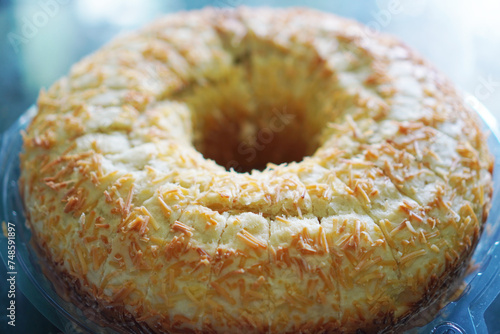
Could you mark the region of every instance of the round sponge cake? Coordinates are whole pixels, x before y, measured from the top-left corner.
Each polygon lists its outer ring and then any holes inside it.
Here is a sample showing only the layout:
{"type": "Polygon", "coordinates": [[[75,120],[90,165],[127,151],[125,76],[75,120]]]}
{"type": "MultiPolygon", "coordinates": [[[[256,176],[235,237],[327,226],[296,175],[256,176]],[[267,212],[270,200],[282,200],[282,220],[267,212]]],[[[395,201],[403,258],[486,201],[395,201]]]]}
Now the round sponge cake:
{"type": "Polygon", "coordinates": [[[382,331],[399,325],[440,297],[450,284],[461,276],[479,237],[490,206],[493,162],[478,120],[449,81],[414,52],[389,35],[373,34],[356,22],[308,9],[210,9],[168,15],[136,32],[121,36],[73,66],[70,73],[38,96],[38,113],[24,135],[20,185],[33,237],[57,280],[82,307],[98,309],[104,322],[124,331],[183,333],[292,333],[382,331]]]}

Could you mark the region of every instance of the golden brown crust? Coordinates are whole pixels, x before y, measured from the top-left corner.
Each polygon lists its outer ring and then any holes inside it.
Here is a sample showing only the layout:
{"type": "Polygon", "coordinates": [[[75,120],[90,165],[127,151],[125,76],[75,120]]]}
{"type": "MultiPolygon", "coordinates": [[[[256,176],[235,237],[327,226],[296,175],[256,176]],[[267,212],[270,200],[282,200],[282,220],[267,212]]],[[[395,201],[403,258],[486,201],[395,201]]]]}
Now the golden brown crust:
{"type": "Polygon", "coordinates": [[[448,284],[461,276],[476,244],[489,209],[492,192],[491,174],[493,163],[477,118],[446,78],[401,43],[386,35],[370,35],[361,24],[309,9],[251,9],[242,7],[234,10],[206,9],[167,16],[132,34],[120,37],[74,66],[70,74],[39,95],[38,113],[24,135],[21,184],[29,225],[53,273],[67,287],[77,305],[104,310],[103,322],[138,332],[202,333],[233,332],[260,333],[367,332],[392,331],[441,296],[448,284]],[[257,137],[270,128],[277,149],[254,142],[261,152],[260,156],[230,138],[257,137]],[[275,160],[263,170],[244,174],[224,169],[236,164],[246,170],[275,160]],[[280,164],[287,156],[296,161],[299,153],[306,156],[302,161],[280,164]]]}

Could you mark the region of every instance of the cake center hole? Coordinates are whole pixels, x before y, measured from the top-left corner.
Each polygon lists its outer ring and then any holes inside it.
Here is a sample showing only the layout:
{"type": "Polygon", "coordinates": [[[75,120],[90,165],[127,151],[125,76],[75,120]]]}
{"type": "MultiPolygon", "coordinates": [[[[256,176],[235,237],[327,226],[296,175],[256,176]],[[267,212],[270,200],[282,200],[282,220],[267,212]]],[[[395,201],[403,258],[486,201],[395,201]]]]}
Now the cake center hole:
{"type": "Polygon", "coordinates": [[[228,170],[232,169],[238,172],[249,172],[253,170],[264,170],[268,163],[278,164],[301,161],[304,157],[312,154],[318,146],[313,144],[311,129],[306,129],[306,123],[304,119],[304,111],[295,109],[290,106],[284,105],[282,106],[275,106],[252,113],[240,106],[227,106],[228,110],[218,107],[213,112],[205,114],[201,126],[194,131],[199,133],[194,142],[195,147],[206,159],[211,159],[228,170]]]}
{"type": "Polygon", "coordinates": [[[267,44],[252,46],[252,50],[240,53],[228,71],[197,84],[178,95],[178,99],[187,104],[191,112],[192,130],[192,141],[195,147],[205,158],[213,160],[227,170],[234,170],[242,173],[265,169],[269,163],[278,165],[284,163],[299,162],[316,151],[326,129],[325,125],[337,116],[335,110],[343,110],[332,102],[332,96],[339,96],[336,84],[336,77],[315,58],[291,58],[280,49],[269,48],[267,44]]]}

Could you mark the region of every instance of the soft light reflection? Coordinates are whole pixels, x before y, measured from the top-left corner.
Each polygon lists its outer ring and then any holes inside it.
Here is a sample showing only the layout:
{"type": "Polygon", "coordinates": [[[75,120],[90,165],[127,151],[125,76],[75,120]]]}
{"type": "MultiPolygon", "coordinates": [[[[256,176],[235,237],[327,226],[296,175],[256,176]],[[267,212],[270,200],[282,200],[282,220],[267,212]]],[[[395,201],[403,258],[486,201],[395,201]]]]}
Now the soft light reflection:
{"type": "Polygon", "coordinates": [[[154,14],[160,12],[160,2],[156,1],[130,0],[125,1],[115,0],[76,0],[76,11],[81,20],[93,24],[105,23],[125,27],[135,26],[144,23],[156,15],[154,14]]]}
{"type": "Polygon", "coordinates": [[[377,0],[377,5],[378,3],[379,8],[384,8],[388,7],[391,2],[395,3],[399,3],[401,8],[402,14],[411,16],[416,17],[422,14],[427,8],[429,0],[377,0]]]}
{"type": "Polygon", "coordinates": [[[495,39],[497,43],[500,35],[500,21],[498,18],[500,11],[500,1],[496,0],[477,0],[475,1],[466,1],[464,8],[464,10],[469,19],[470,28],[477,34],[491,39],[495,39]]]}

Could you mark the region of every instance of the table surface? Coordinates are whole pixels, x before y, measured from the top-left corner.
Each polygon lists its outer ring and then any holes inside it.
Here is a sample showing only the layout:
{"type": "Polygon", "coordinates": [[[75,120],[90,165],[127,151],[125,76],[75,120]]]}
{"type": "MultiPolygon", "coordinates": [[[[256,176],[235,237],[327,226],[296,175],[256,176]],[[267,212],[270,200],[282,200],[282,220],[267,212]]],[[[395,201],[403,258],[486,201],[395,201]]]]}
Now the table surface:
{"type": "MultiPolygon", "coordinates": [[[[500,11],[500,0],[444,0],[314,1],[276,1],[222,0],[171,1],[111,0],[49,0],[25,1],[0,0],[0,134],[6,129],[31,105],[35,103],[39,90],[48,87],[57,79],[66,74],[72,64],[98,48],[119,33],[136,28],[165,13],[211,6],[224,7],[268,5],[273,7],[300,6],[311,7],[356,19],[368,25],[373,29],[394,34],[433,63],[451,78],[459,88],[473,95],[487,107],[496,118],[500,120],[500,21],[497,16],[500,11]]],[[[37,324],[37,333],[59,333],[20,293],[17,298],[20,319],[15,331],[10,327],[7,332],[5,316],[0,312],[0,332],[28,333],[25,320],[37,324]]],[[[0,265],[0,310],[7,304],[6,274],[0,265]]]]}

